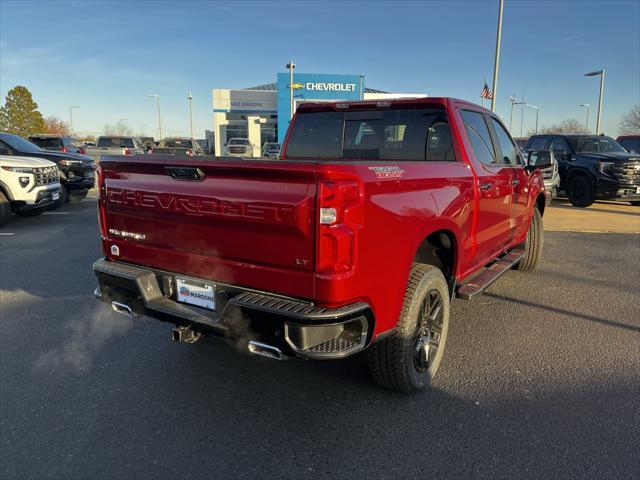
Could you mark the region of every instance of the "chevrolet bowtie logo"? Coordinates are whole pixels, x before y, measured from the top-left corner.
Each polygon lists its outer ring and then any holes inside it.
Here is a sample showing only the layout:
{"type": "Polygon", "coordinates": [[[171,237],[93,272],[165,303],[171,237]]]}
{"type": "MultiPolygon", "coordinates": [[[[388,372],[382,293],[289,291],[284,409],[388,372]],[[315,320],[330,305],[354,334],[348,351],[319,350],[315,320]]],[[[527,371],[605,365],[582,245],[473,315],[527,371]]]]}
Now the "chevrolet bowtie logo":
{"type": "Polygon", "coordinates": [[[304,88],[304,84],[300,83],[292,83],[294,84],[290,84],[290,88],[294,90],[299,89],[300,89],[304,88]]]}

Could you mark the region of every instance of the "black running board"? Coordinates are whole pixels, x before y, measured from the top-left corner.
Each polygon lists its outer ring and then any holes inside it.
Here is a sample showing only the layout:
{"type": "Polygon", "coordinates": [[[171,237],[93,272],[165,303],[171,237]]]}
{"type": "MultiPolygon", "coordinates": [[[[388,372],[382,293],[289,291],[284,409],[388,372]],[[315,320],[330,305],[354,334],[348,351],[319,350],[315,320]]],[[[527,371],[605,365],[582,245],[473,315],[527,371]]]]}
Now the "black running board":
{"type": "Polygon", "coordinates": [[[462,299],[469,300],[474,296],[481,293],[523,258],[524,254],[524,249],[513,249],[488,266],[482,268],[481,270],[459,286],[456,292],[456,296],[462,299]]]}

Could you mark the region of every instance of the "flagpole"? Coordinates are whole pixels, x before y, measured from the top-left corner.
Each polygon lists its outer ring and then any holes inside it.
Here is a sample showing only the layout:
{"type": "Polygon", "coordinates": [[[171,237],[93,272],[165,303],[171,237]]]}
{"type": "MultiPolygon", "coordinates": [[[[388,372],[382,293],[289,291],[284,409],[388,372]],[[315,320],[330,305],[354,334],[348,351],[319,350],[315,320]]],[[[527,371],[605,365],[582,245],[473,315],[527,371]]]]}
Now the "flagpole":
{"type": "Polygon", "coordinates": [[[495,111],[495,102],[497,90],[498,77],[499,65],[500,49],[501,41],[502,25],[503,9],[503,0],[499,0],[499,10],[498,25],[496,43],[495,60],[494,65],[493,80],[493,84],[491,104],[491,112],[495,111]]]}

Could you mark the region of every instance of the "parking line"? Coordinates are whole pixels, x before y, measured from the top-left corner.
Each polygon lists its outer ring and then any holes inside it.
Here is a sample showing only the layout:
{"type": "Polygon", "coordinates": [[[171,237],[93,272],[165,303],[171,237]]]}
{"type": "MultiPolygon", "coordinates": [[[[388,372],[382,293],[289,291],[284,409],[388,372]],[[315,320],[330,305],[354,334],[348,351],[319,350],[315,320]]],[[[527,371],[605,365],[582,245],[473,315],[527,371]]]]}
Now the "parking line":
{"type": "Polygon", "coordinates": [[[67,215],[70,213],[68,212],[44,212],[43,215],[67,215]]]}
{"type": "Polygon", "coordinates": [[[12,236],[16,234],[14,233],[4,232],[0,232],[0,236],[12,236]]]}

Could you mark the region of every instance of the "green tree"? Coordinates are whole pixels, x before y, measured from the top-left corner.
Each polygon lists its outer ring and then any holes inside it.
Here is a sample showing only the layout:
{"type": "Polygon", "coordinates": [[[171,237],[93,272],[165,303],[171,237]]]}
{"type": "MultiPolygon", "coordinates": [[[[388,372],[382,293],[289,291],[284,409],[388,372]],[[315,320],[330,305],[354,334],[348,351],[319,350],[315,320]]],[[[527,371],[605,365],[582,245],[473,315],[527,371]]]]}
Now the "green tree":
{"type": "Polygon", "coordinates": [[[45,131],[45,122],[42,115],[38,110],[38,105],[33,99],[31,92],[25,86],[16,86],[8,92],[5,103],[0,109],[0,131],[11,133],[24,137],[35,134],[41,133],[45,131]]]}

